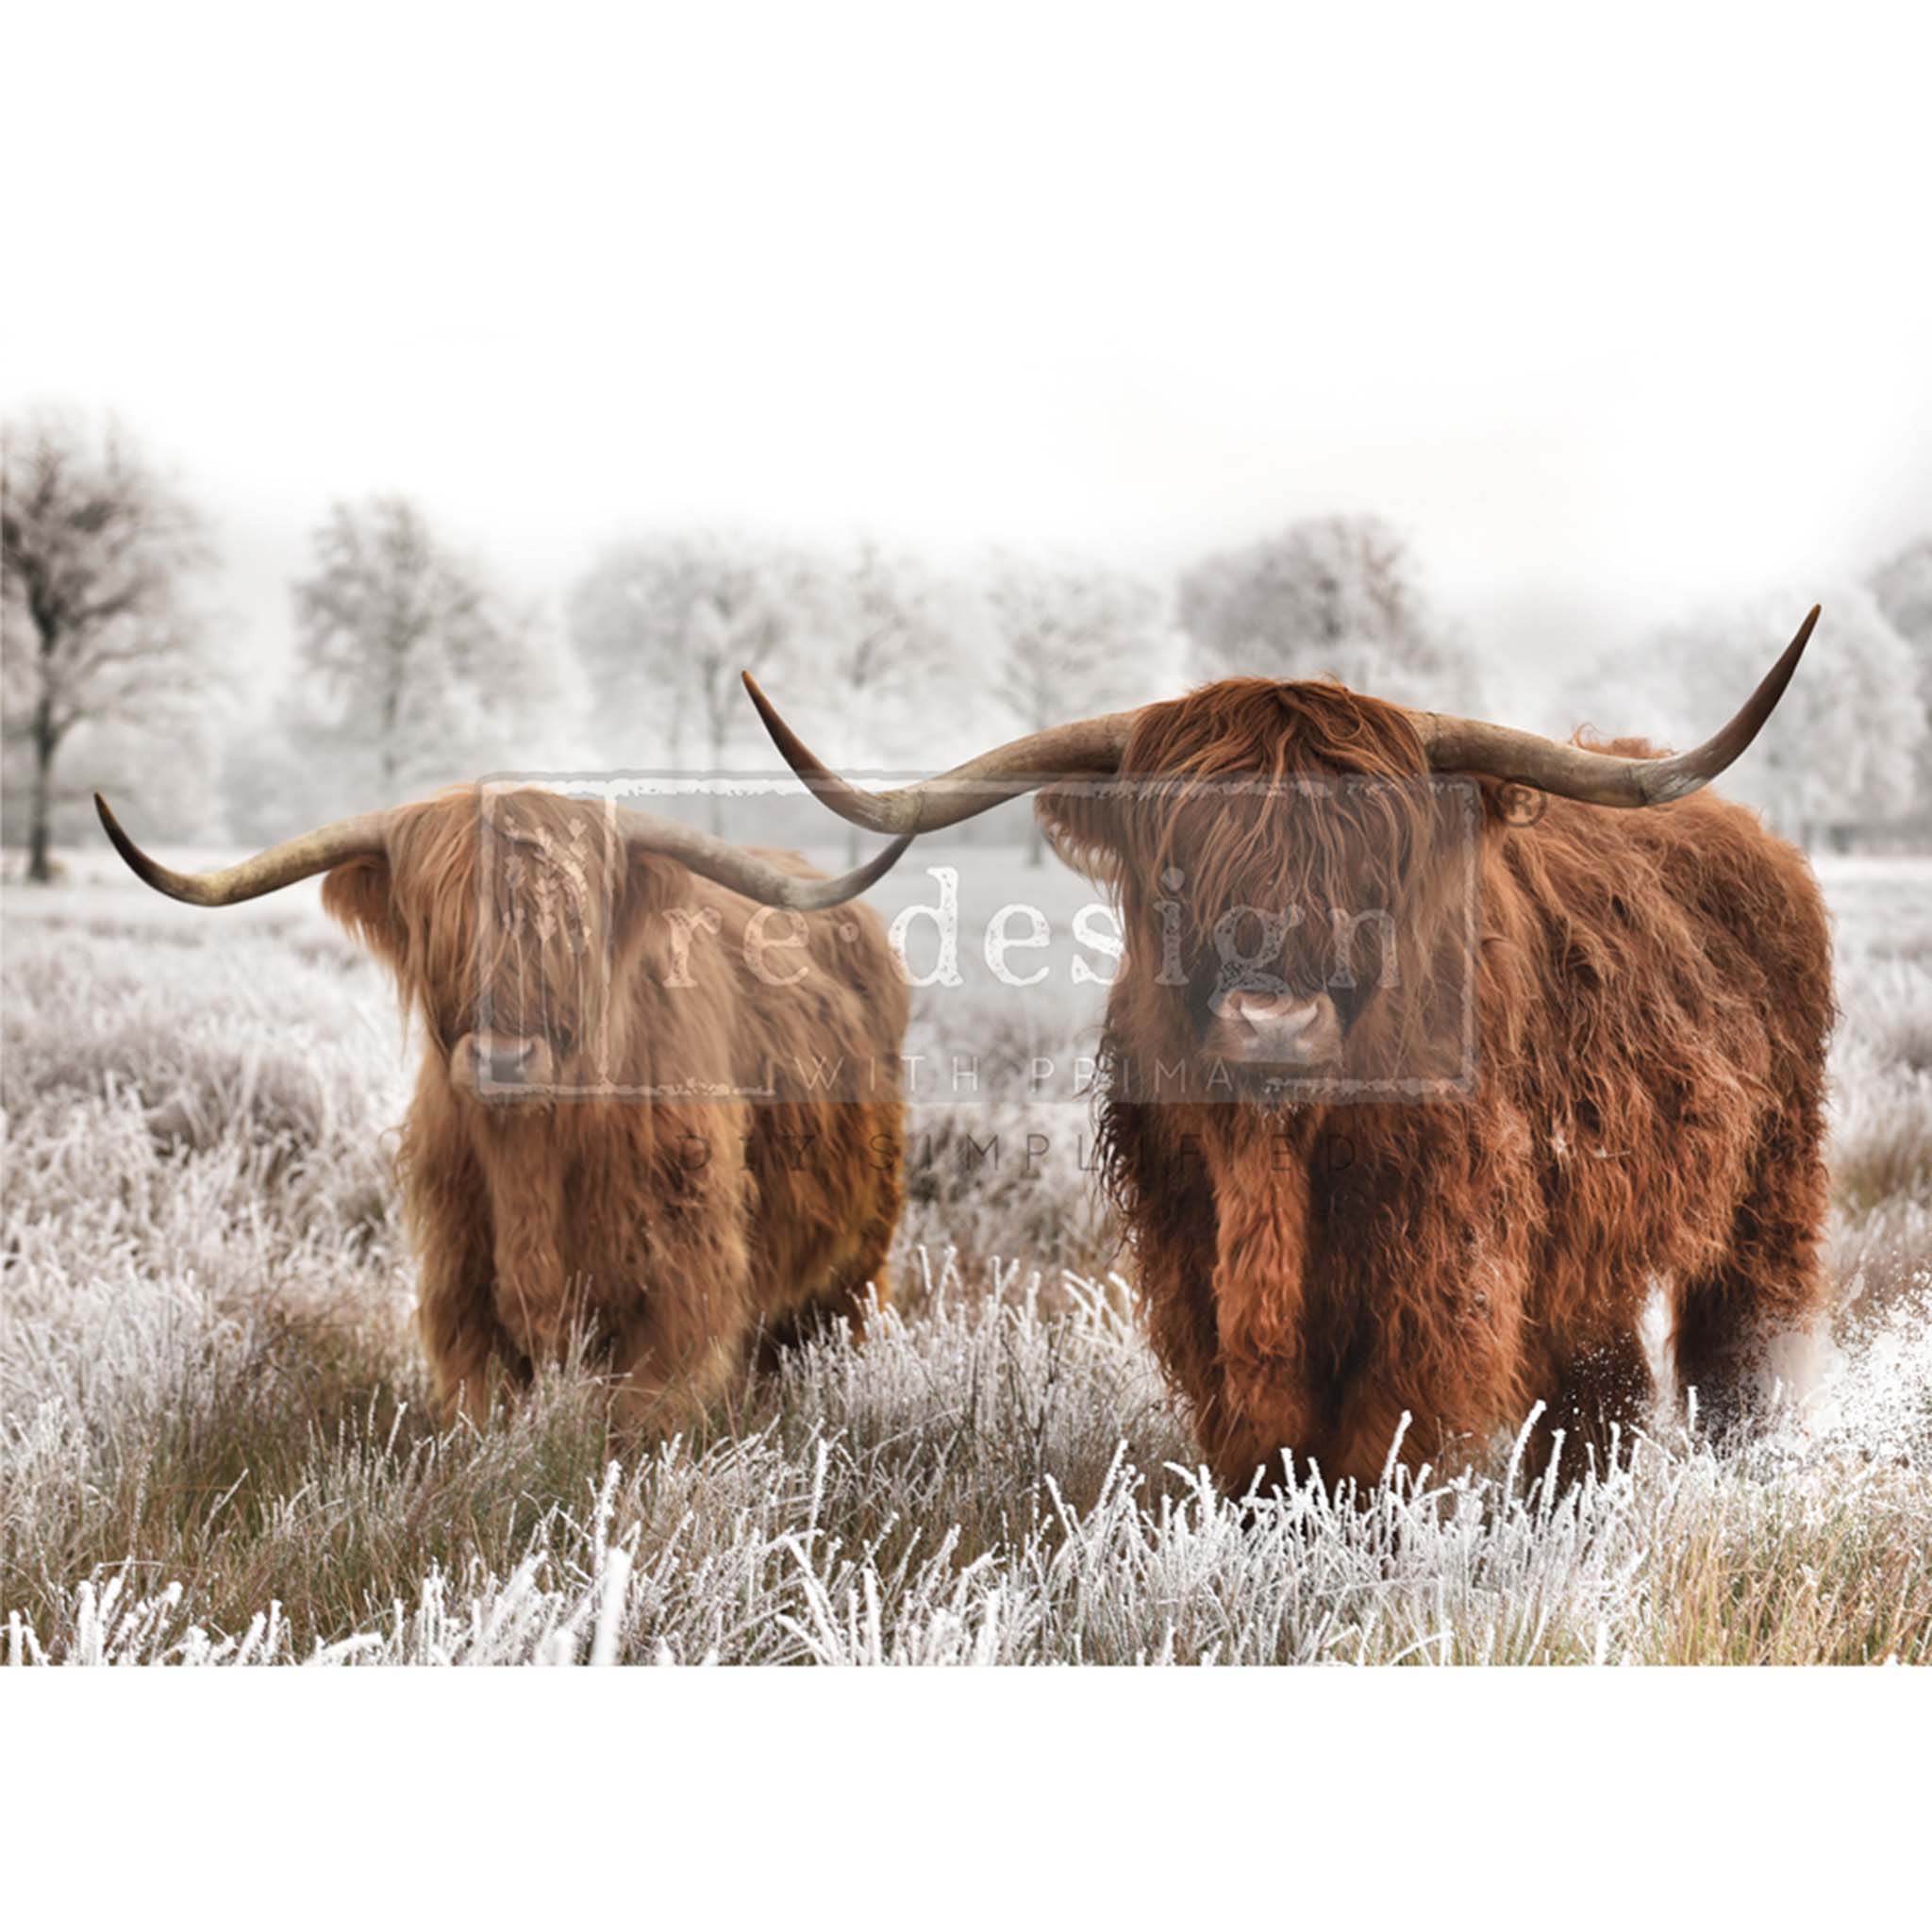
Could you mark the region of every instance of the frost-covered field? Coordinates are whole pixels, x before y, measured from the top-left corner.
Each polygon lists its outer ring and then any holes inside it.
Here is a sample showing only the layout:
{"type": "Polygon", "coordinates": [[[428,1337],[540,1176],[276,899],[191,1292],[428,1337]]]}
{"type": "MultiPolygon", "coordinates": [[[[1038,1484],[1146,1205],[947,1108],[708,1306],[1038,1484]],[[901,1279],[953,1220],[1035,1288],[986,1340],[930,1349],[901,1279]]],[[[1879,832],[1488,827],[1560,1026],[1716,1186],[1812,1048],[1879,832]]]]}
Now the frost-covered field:
{"type": "MultiPolygon", "coordinates": [[[[1193,1661],[1932,1660],[1932,863],[1841,862],[1824,868],[1840,924],[1835,1332],[1789,1364],[1796,1388],[1774,1431],[1744,1454],[1719,1457],[1664,1416],[1627,1471],[1557,1497],[1510,1461],[1477,1478],[1388,1487],[1365,1507],[1306,1491],[1245,1513],[1213,1495],[1135,1329],[1113,1241],[1081,1174],[1083,1113],[994,1103],[922,1113],[896,1300],[862,1350],[824,1343],[743,1389],[705,1437],[625,1460],[608,1438],[594,1391],[561,1374],[484,1431],[437,1429],[407,1327],[411,1281],[384,1158],[410,1077],[388,983],[318,916],[312,888],[219,915],[168,906],[89,858],[66,887],[5,892],[5,1339],[0,1341],[0,1598],[10,1661],[1193,1661]]],[[[982,979],[947,1003],[923,1002],[917,1037],[938,1055],[960,1026],[1014,1058],[1074,1052],[1095,995],[1072,984],[1069,922],[1087,891],[1055,869],[968,883],[967,965],[986,914],[1007,898],[1034,898],[1051,917],[1050,983],[1023,994],[982,979]]],[[[876,894],[888,911],[932,888],[904,869],[876,894]]]]}

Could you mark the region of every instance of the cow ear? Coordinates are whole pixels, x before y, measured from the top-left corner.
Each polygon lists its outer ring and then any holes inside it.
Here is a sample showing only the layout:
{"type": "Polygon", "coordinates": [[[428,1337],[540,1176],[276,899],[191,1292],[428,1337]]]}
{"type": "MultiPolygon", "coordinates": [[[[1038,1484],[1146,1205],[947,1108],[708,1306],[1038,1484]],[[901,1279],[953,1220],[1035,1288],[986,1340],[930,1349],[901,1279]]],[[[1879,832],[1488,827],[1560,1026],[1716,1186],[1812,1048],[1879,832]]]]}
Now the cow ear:
{"type": "Polygon", "coordinates": [[[1111,888],[1119,885],[1123,866],[1124,841],[1121,808],[1124,802],[1118,785],[1105,781],[1075,781],[1041,790],[1035,801],[1036,818],[1050,845],[1062,861],[1098,884],[1111,888]]]}
{"type": "Polygon", "coordinates": [[[406,933],[394,908],[390,868],[386,858],[373,855],[358,857],[331,869],[325,877],[322,895],[325,910],[391,967],[401,967],[406,946],[406,933]]]}

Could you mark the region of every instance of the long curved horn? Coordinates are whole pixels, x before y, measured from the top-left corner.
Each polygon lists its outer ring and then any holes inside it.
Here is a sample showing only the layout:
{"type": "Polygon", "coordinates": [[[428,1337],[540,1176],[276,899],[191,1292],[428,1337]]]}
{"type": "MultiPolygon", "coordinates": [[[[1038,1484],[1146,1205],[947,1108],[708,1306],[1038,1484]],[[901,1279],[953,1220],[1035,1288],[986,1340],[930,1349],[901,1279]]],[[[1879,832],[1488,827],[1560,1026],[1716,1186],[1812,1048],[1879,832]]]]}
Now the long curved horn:
{"type": "Polygon", "coordinates": [[[908,787],[874,793],[856,788],[828,769],[788,725],[748,671],[742,682],[776,746],[795,773],[835,814],[870,829],[910,836],[953,825],[1062,776],[1109,776],[1118,769],[1139,711],[1133,710],[1104,715],[1041,731],[988,752],[942,774],[908,787]]]}
{"type": "Polygon", "coordinates": [[[742,847],[668,819],[620,806],[617,819],[630,850],[671,858],[693,872],[764,905],[800,911],[826,910],[858,896],[889,872],[913,841],[910,833],[900,837],[864,865],[835,879],[812,879],[796,876],[742,847]]]}
{"type": "Polygon", "coordinates": [[[235,904],[270,893],[358,857],[385,855],[385,813],[365,813],[333,823],[274,846],[233,866],[207,874],[182,874],[161,865],[138,847],[123,829],[103,797],[95,792],[94,801],[103,828],[122,858],[142,881],[159,892],[189,904],[214,907],[235,904]]]}
{"type": "MultiPolygon", "coordinates": [[[[358,857],[385,855],[386,813],[367,813],[340,821],[275,846],[234,866],[208,874],[181,874],[160,864],[133,842],[99,793],[94,795],[97,811],[108,836],[130,869],[150,887],[183,903],[209,907],[231,905],[266,894],[358,857]]],[[[837,879],[802,879],[741,848],[675,822],[620,808],[622,828],[630,849],[666,855],[708,878],[767,905],[807,911],[835,907],[865,891],[894,865],[912,841],[902,837],[862,867],[837,879]]]]}
{"type": "MultiPolygon", "coordinates": [[[[1656,760],[1595,752],[1513,728],[1445,714],[1410,711],[1432,770],[1484,774],[1597,805],[1639,808],[1687,796],[1711,781],[1748,748],[1790,681],[1821,613],[1814,606],[1790,644],[1738,714],[1701,747],[1656,760]]],[[[835,814],[874,830],[911,834],[947,827],[1062,775],[1108,775],[1117,771],[1139,712],[1113,713],[1032,734],[916,785],[876,793],[863,791],[830,771],[787,724],[748,672],[742,680],[772,739],[793,771],[835,814]]]]}
{"type": "Polygon", "coordinates": [[[1697,748],[1662,758],[1627,758],[1562,743],[1525,731],[1444,714],[1416,712],[1409,714],[1422,737],[1433,771],[1479,773],[1599,806],[1634,808],[1666,803],[1696,791],[1724,771],[1749,746],[1788,687],[1822,611],[1814,605],[1792,640],[1743,707],[1721,730],[1697,748]]]}

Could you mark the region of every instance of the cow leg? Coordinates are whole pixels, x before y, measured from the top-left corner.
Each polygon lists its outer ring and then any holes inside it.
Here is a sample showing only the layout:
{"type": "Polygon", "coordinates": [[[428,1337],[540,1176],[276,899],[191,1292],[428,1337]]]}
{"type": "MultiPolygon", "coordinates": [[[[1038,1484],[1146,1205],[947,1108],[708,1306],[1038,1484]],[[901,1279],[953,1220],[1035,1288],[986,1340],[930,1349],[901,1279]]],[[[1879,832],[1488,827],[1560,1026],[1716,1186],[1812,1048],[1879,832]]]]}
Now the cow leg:
{"type": "Polygon", "coordinates": [[[672,1357],[647,1322],[620,1335],[613,1352],[616,1376],[612,1411],[621,1424],[656,1440],[696,1433],[743,1374],[751,1330],[749,1323],[736,1326],[680,1355],[672,1357]]]}
{"type": "Polygon", "coordinates": [[[488,1418],[494,1378],[505,1374],[514,1386],[528,1383],[531,1365],[498,1320],[494,1303],[494,1271],[487,1211],[481,1205],[482,1181],[467,1164],[449,1159],[446,1145],[432,1137],[417,1135],[408,1140],[404,1166],[406,1212],[421,1259],[415,1325],[429,1366],[438,1405],[446,1424],[460,1416],[478,1424],[488,1418]]]}
{"type": "Polygon", "coordinates": [[[1611,1470],[1613,1442],[1619,1454],[1627,1454],[1632,1436],[1649,1423],[1656,1397],[1655,1380],[1639,1335],[1621,1332],[1557,1366],[1545,1408],[1525,1442],[1522,1467],[1525,1478],[1541,1477],[1549,1470],[1558,1429],[1564,1436],[1556,1480],[1563,1488],[1592,1471],[1600,1477],[1611,1470]]]}
{"type": "Polygon", "coordinates": [[[1168,1381],[1185,1402],[1211,1467],[1224,1486],[1233,1480],[1226,1471],[1239,1467],[1241,1487],[1273,1452],[1250,1444],[1228,1412],[1220,1365],[1214,1308],[1202,1254],[1211,1253],[1212,1224],[1201,1231],[1200,1244],[1143,1232],[1133,1250],[1136,1296],[1154,1350],[1168,1381]]]}
{"type": "Polygon", "coordinates": [[[888,1262],[903,1203],[903,1135],[897,1126],[880,1129],[876,1141],[868,1147],[869,1171],[876,1182],[859,1229],[847,1250],[829,1270],[825,1283],[812,1304],[792,1320],[792,1341],[802,1341],[836,1323],[844,1323],[855,1344],[863,1342],[871,1289],[882,1307],[891,1299],[888,1262]]]}
{"type": "Polygon", "coordinates": [[[888,1262],[902,1204],[903,1119],[897,1102],[876,1106],[833,1104],[763,1124],[771,1130],[749,1142],[758,1218],[755,1241],[760,1271],[752,1298],[762,1324],[757,1359],[760,1372],[775,1371],[785,1351],[841,1330],[861,1343],[873,1292],[882,1306],[891,1298],[888,1262]],[[810,1150],[802,1162],[795,1148],[810,1150]]]}
{"type": "Polygon", "coordinates": [[[869,1308],[874,1301],[881,1309],[892,1299],[888,1261],[903,1206],[903,1129],[897,1124],[884,1131],[873,1150],[878,1164],[872,1208],[853,1254],[836,1272],[828,1305],[848,1322],[854,1344],[863,1342],[869,1308]]]}
{"type": "Polygon", "coordinates": [[[416,1324],[430,1368],[437,1401],[446,1424],[459,1417],[479,1424],[488,1418],[494,1379],[506,1375],[514,1386],[527,1385],[532,1369],[496,1319],[487,1256],[469,1257],[428,1255],[421,1270],[416,1324]]]}
{"type": "Polygon", "coordinates": [[[758,1351],[759,1372],[774,1373],[784,1353],[842,1329],[856,1347],[864,1341],[869,1309],[874,1295],[880,1307],[891,1300],[888,1260],[898,1214],[895,1188],[891,1208],[868,1222],[843,1258],[827,1269],[820,1291],[799,1309],[765,1322],[758,1351]]]}
{"type": "Polygon", "coordinates": [[[1193,1119],[1184,1109],[1114,1101],[1106,1109],[1104,1140],[1113,1156],[1107,1182],[1132,1246],[1130,1268],[1137,1307],[1167,1383],[1185,1404],[1207,1459],[1224,1487],[1231,1481],[1226,1469],[1240,1467],[1239,1488],[1269,1454],[1234,1441],[1235,1431],[1224,1402],[1211,1272],[1217,1239],[1216,1195],[1203,1157],[1203,1135],[1187,1131],[1193,1119]]]}
{"type": "Polygon", "coordinates": [[[1829,1188],[1823,1153],[1823,1124],[1817,1108],[1807,1101],[1790,1108],[1759,1153],[1753,1188],[1737,1211],[1730,1249],[1716,1268],[1679,1286],[1672,1346],[1679,1389],[1695,1390],[1698,1414],[1720,1439],[1747,1424],[1759,1413],[1766,1392],[1763,1380],[1767,1350],[1777,1337],[1810,1326],[1825,1306],[1828,1291],[1817,1252],[1829,1188]]]}
{"type": "Polygon", "coordinates": [[[1239,1493],[1261,1472],[1264,1481],[1279,1478],[1283,1453],[1306,1453],[1318,1436],[1320,1408],[1304,1353],[1306,1245],[1309,1208],[1309,1179],[1305,1165],[1277,1168],[1264,1158],[1228,1161],[1217,1176],[1219,1221],[1213,1294],[1222,1388],[1204,1432],[1210,1463],[1223,1485],[1239,1493]]]}
{"type": "Polygon", "coordinates": [[[1426,1318],[1403,1318],[1374,1305],[1372,1277],[1339,1275],[1329,1291],[1341,1305],[1324,1310],[1314,1325],[1351,1340],[1337,1370],[1327,1425],[1310,1443],[1310,1456],[1329,1482],[1353,1484],[1363,1501],[1372,1496],[1393,1459],[1413,1473],[1426,1466],[1439,1476],[1462,1471],[1483,1459],[1496,1432],[1526,1411],[1523,1274],[1522,1258],[1493,1251],[1470,1257],[1453,1235],[1416,1219],[1415,1252],[1444,1257],[1444,1267],[1430,1284],[1418,1281],[1410,1291],[1426,1318]]]}
{"type": "Polygon", "coordinates": [[[573,1284],[551,1229],[521,1223],[496,1242],[494,1303],[498,1320],[526,1357],[534,1362],[560,1362],[566,1357],[574,1331],[585,1319],[581,1284],[573,1284]]]}
{"type": "Polygon", "coordinates": [[[586,1319],[583,1280],[573,1277],[563,1253],[564,1192],[555,1163],[535,1159],[522,1136],[491,1141],[485,1156],[495,1227],[492,1251],[493,1298],[496,1318],[525,1357],[534,1363],[563,1361],[574,1334],[586,1319]]]}
{"type": "Polygon", "coordinates": [[[723,1159],[667,1196],[640,1280],[614,1315],[607,1296],[615,1411],[621,1422],[654,1437],[695,1430],[709,1410],[729,1395],[745,1372],[757,1337],[747,1177],[741,1165],[723,1159]]]}
{"type": "Polygon", "coordinates": [[[611,1346],[614,1413],[622,1424],[655,1438],[694,1433],[742,1380],[758,1339],[752,1286],[741,1232],[736,1241],[704,1241],[702,1260],[684,1242],[672,1245],[658,1257],[658,1264],[632,1314],[616,1324],[611,1346]]]}

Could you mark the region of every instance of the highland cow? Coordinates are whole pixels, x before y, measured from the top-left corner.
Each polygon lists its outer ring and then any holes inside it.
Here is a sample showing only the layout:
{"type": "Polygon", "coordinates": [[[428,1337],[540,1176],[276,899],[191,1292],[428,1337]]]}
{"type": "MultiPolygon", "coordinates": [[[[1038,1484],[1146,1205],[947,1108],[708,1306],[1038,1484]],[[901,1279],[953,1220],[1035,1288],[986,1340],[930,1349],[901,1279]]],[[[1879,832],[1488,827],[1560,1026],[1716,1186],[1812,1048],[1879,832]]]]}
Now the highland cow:
{"type": "Polygon", "coordinates": [[[779,749],[833,810],[877,830],[926,832],[1029,790],[1055,848],[1117,896],[1126,944],[1108,1007],[1100,1132],[1105,1177],[1131,1242],[1151,1341],[1229,1490],[1301,1466],[1370,1487],[1396,1449],[1411,1466],[1467,1463],[1544,1403],[1543,1432],[1565,1431],[1571,1473],[1649,1413],[1654,1380],[1639,1329],[1654,1283],[1667,1288],[1676,1375],[1721,1425],[1747,1417],[1769,1341],[1820,1308],[1824,1056],[1834,1014],[1825,914],[1807,861],[1742,808],[1695,792],[1745,748],[1784,691],[1816,620],[1815,610],[1749,704],[1705,747],[1669,758],[1634,741],[1595,747],[1401,708],[1328,684],[1231,678],[1180,699],[1036,734],[921,785],[874,796],[834,778],[746,680],[779,749]],[[1275,940],[1270,974],[1253,973],[1263,925],[1275,940]],[[1382,971],[1391,936],[1402,972],[1382,971]]]}
{"type": "Polygon", "coordinates": [[[97,798],[103,826],[130,868],[155,889],[195,905],[228,905],[323,872],[323,904],[391,968],[428,1042],[401,1140],[405,1208],[420,1261],[418,1326],[445,1412],[485,1415],[494,1376],[519,1385],[588,1335],[592,1357],[611,1375],[619,1416],[659,1431],[686,1424],[725,1390],[761,1341],[774,1346],[830,1319],[860,1326],[868,1287],[887,1295],[886,1255],[899,1209],[904,1106],[896,1074],[908,995],[875,915],[857,906],[825,917],[886,872],[906,841],[842,879],[824,881],[793,855],[753,852],[646,814],[538,789],[463,786],[423,803],[341,822],[209,875],[170,873],[135,847],[97,798]]]}

